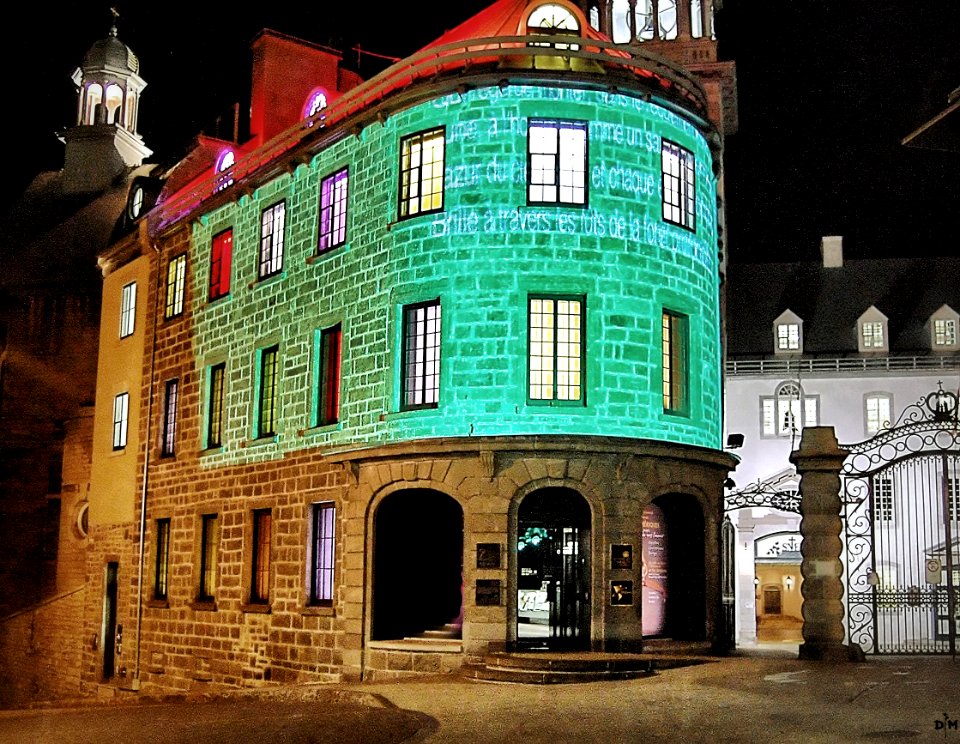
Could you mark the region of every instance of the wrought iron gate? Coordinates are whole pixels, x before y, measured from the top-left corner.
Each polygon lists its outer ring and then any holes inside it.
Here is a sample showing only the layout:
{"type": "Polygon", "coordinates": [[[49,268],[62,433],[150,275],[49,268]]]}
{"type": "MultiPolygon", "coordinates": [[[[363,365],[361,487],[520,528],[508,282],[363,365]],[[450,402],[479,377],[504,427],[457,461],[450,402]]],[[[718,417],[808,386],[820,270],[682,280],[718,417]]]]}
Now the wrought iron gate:
{"type": "Polygon", "coordinates": [[[895,427],[883,429],[873,438],[855,445],[842,445],[849,453],[842,470],[842,494],[845,513],[844,542],[848,642],[859,644],[866,654],[955,654],[957,650],[960,573],[960,435],[957,423],[957,395],[941,389],[906,409],[895,427]]]}

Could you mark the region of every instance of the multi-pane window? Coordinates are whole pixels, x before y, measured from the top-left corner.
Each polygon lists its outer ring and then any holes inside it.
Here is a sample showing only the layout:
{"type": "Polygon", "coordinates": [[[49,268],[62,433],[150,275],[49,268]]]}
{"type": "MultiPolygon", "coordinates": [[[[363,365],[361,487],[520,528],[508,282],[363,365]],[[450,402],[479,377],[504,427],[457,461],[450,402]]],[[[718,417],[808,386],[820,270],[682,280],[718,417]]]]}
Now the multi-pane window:
{"type": "Polygon", "coordinates": [[[132,335],[135,329],[136,300],[137,288],[136,282],[130,282],[122,287],[119,335],[121,339],[132,335]]]}
{"type": "Polygon", "coordinates": [[[115,395],[113,411],[113,450],[119,450],[125,448],[127,441],[129,406],[129,394],[126,392],[115,395]]]}
{"type": "Polygon", "coordinates": [[[958,516],[960,516],[960,477],[954,476],[948,476],[947,481],[947,507],[948,515],[947,517],[949,521],[958,521],[958,516]]]}
{"type": "Polygon", "coordinates": [[[166,286],[165,319],[170,319],[183,313],[186,281],[186,253],[173,257],[168,264],[166,286]]]}
{"type": "Polygon", "coordinates": [[[891,417],[892,399],[889,394],[881,393],[867,395],[864,402],[865,406],[865,429],[868,434],[875,434],[883,428],[890,426],[891,417]]]}
{"type": "Polygon", "coordinates": [[[233,233],[232,229],[227,229],[214,236],[211,243],[211,263],[209,293],[209,299],[214,300],[227,295],[230,290],[233,233]]]}
{"type": "Polygon", "coordinates": [[[261,229],[258,276],[261,280],[277,274],[282,270],[283,264],[285,209],[285,202],[281,201],[262,211],[261,219],[261,229]]]}
{"type": "Polygon", "coordinates": [[[934,319],[934,346],[955,346],[957,343],[957,338],[956,321],[952,319],[934,319]]]}
{"type": "Polygon", "coordinates": [[[316,425],[322,426],[336,423],[339,419],[341,354],[342,337],[341,326],[337,325],[321,330],[319,341],[316,398],[317,402],[316,425]]]}
{"type": "Polygon", "coordinates": [[[894,502],[893,479],[889,476],[883,476],[877,475],[872,478],[873,485],[874,513],[876,521],[891,522],[894,518],[894,502]]]}
{"type": "Polygon", "coordinates": [[[277,430],[278,398],[278,369],[279,347],[275,345],[261,350],[259,357],[259,379],[257,409],[257,428],[256,435],[261,438],[275,435],[277,430]]]}
{"type": "Polygon", "coordinates": [[[797,382],[785,382],[778,387],[774,396],[761,398],[762,436],[771,437],[778,436],[789,437],[798,435],[803,427],[818,426],[819,402],[818,396],[807,396],[797,382]]]}
{"type": "Polygon", "coordinates": [[[564,297],[530,296],[528,301],[528,398],[533,401],[551,401],[584,402],[583,370],[584,340],[584,301],[582,297],[564,297]]]}
{"type": "Polygon", "coordinates": [[[664,220],[691,230],[696,230],[695,215],[696,208],[695,169],[695,160],[692,152],[668,140],[662,140],[662,207],[664,220]]]}
{"type": "Polygon", "coordinates": [[[445,131],[442,127],[408,136],[402,139],[400,145],[400,162],[399,217],[403,218],[442,210],[444,193],[445,131]]]}
{"type": "Polygon", "coordinates": [[[586,204],[587,122],[548,120],[530,120],[528,127],[528,202],[532,204],[559,203],[581,205],[586,204]]]}
{"type": "Polygon", "coordinates": [[[217,554],[219,538],[218,521],[218,514],[203,514],[200,519],[200,535],[199,578],[197,597],[198,601],[211,601],[215,598],[217,554]]]}
{"type": "Polygon", "coordinates": [[[335,504],[328,502],[313,504],[311,511],[309,587],[309,605],[331,606],[333,602],[335,544],[335,504]]]}
{"type": "Polygon", "coordinates": [[[781,351],[790,351],[799,350],[800,346],[800,326],[796,323],[783,323],[777,325],[777,349],[781,351]]]}
{"type": "Polygon", "coordinates": [[[251,569],[250,602],[262,604],[269,602],[269,595],[271,560],[271,527],[272,515],[270,509],[258,509],[253,511],[251,569]]]}
{"type": "Polygon", "coordinates": [[[207,436],[207,447],[213,448],[222,446],[223,440],[224,388],[226,363],[219,363],[211,367],[209,373],[207,436]]]}
{"type": "Polygon", "coordinates": [[[155,565],[154,577],[153,598],[159,600],[167,599],[168,588],[169,568],[170,524],[170,518],[157,519],[155,524],[156,532],[155,565]]]}
{"type": "Polygon", "coordinates": [[[688,408],[688,317],[664,309],[662,313],[662,381],[663,407],[665,412],[686,413],[688,408]]]}
{"type": "Polygon", "coordinates": [[[440,368],[441,338],[441,308],[439,298],[427,302],[406,306],[403,312],[403,381],[402,409],[408,409],[434,407],[438,405],[440,368]]]}
{"type": "Polygon", "coordinates": [[[336,173],[325,178],[321,181],[319,251],[322,252],[341,245],[345,242],[347,209],[348,183],[348,169],[344,168],[336,173]]]}
{"type": "Polygon", "coordinates": [[[163,405],[163,414],[161,448],[161,456],[171,456],[175,454],[177,410],[179,399],[179,382],[176,378],[165,382],[165,391],[163,405]]]}
{"type": "Polygon", "coordinates": [[[883,323],[879,321],[869,321],[861,323],[861,329],[862,345],[864,349],[883,349],[885,346],[883,323]]]}

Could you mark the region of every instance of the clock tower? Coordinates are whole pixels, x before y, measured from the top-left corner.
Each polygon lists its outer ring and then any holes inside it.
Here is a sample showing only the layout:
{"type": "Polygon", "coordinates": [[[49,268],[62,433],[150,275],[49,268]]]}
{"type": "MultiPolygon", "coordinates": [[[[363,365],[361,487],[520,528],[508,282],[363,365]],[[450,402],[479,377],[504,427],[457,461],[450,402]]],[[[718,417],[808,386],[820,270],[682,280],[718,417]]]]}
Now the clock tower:
{"type": "Polygon", "coordinates": [[[72,77],[78,91],[77,122],[59,135],[66,146],[62,182],[65,193],[98,192],[109,186],[124,170],[141,165],[152,153],[144,144],[137,130],[139,99],[147,83],[139,76],[139,60],[131,50],[117,38],[116,15],[114,11],[114,22],[107,36],[92,45],[72,77]]]}

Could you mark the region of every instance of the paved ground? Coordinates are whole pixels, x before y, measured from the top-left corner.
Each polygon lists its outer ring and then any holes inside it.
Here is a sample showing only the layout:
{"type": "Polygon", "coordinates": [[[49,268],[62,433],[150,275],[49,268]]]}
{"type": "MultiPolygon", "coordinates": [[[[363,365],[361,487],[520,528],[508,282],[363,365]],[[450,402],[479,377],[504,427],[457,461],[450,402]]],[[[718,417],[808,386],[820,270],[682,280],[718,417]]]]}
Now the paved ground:
{"type": "Polygon", "coordinates": [[[254,736],[265,741],[350,743],[439,742],[550,744],[589,742],[758,742],[767,744],[898,741],[960,742],[960,660],[949,657],[870,658],[866,662],[839,664],[797,661],[795,645],[741,650],[737,655],[701,665],[672,669],[639,680],[544,686],[475,682],[445,676],[406,682],[295,688],[209,701],[0,712],[0,742],[71,742],[200,742],[214,744],[254,736]]]}

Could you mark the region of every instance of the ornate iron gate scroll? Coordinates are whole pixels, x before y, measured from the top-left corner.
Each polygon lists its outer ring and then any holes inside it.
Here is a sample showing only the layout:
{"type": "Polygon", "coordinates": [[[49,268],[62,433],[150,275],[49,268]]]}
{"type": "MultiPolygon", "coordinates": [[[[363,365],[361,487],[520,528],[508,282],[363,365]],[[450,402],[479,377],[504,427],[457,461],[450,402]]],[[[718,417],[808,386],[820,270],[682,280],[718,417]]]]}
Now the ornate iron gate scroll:
{"type": "Polygon", "coordinates": [[[859,644],[866,654],[956,654],[960,575],[960,521],[960,434],[957,421],[957,395],[941,388],[905,410],[894,427],[883,429],[873,438],[855,445],[841,445],[850,452],[842,469],[842,497],[845,512],[844,551],[849,642],[859,644]]]}

